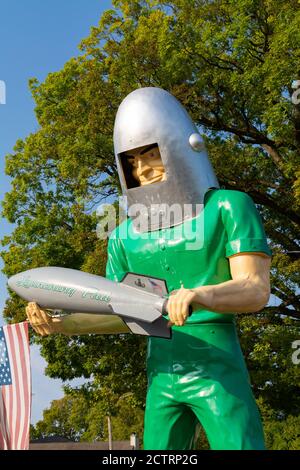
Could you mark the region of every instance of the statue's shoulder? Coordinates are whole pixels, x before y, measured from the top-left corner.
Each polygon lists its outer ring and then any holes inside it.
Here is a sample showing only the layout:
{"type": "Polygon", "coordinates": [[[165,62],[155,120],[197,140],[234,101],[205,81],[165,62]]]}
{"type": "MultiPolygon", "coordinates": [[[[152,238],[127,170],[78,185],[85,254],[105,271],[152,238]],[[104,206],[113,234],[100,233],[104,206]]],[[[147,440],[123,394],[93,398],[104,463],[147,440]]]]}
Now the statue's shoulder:
{"type": "Polygon", "coordinates": [[[231,206],[232,204],[236,205],[240,204],[245,205],[243,204],[253,203],[251,197],[246,193],[241,191],[228,189],[212,189],[207,192],[205,196],[205,205],[212,206],[216,206],[220,208],[226,206],[231,206]]]}
{"type": "Polygon", "coordinates": [[[113,229],[109,236],[109,241],[111,241],[126,238],[129,230],[130,228],[131,220],[128,218],[127,217],[124,221],[113,229]]]}

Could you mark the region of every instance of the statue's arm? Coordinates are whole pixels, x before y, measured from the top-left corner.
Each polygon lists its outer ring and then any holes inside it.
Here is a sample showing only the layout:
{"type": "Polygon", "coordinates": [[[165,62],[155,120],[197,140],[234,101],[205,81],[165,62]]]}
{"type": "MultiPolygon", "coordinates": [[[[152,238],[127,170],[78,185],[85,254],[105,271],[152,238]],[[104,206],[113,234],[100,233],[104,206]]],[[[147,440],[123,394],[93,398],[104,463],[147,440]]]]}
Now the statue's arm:
{"type": "Polygon", "coordinates": [[[194,309],[201,307],[204,309],[223,314],[230,313],[246,313],[259,311],[267,304],[270,294],[270,266],[271,258],[265,254],[259,252],[251,253],[247,252],[231,256],[229,259],[231,275],[232,279],[219,284],[203,286],[191,289],[182,288],[175,292],[170,296],[167,308],[169,314],[170,322],[176,325],[183,325],[188,315],[188,308],[192,303],[194,309]]]}
{"type": "Polygon", "coordinates": [[[61,333],[67,335],[78,335],[94,333],[99,334],[113,334],[126,333],[130,332],[129,328],[126,325],[121,319],[121,318],[115,315],[102,315],[81,313],[77,313],[59,316],[52,316],[42,309],[41,309],[36,303],[30,302],[26,308],[27,317],[34,330],[39,334],[43,336],[55,333],[61,333]]]}

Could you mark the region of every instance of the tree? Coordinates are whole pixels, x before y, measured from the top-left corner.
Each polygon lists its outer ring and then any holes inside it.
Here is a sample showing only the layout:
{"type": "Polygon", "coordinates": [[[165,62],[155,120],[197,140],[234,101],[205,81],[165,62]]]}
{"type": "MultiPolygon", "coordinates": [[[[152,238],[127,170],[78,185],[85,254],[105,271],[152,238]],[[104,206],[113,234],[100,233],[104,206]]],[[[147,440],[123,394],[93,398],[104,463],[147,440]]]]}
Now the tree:
{"type": "MultiPolygon", "coordinates": [[[[66,395],[61,399],[52,401],[49,409],[44,410],[43,415],[43,420],[37,422],[36,426],[31,426],[31,439],[39,439],[51,436],[61,436],[75,441],[79,440],[80,436],[86,431],[89,425],[86,419],[90,412],[87,401],[82,397],[74,397],[66,395]]],[[[101,429],[99,425],[99,430],[101,429]]]]}
{"type": "MultiPolygon", "coordinates": [[[[291,362],[292,343],[299,335],[300,304],[297,287],[300,262],[288,253],[299,249],[300,174],[299,169],[299,105],[292,102],[292,81],[300,78],[300,6],[297,0],[215,0],[211,1],[197,0],[114,0],[114,8],[103,14],[97,27],[92,28],[90,36],[80,44],[81,55],[68,61],[61,71],[49,74],[43,84],[34,79],[30,83],[40,127],[37,132],[16,143],[13,154],[7,156],[6,172],[12,179],[12,190],[5,196],[3,215],[17,226],[14,232],[2,241],[6,249],[2,254],[5,265],[4,272],[7,276],[32,267],[47,265],[59,265],[104,274],[106,241],[98,240],[95,233],[97,220],[94,210],[102,200],[116,196],[120,191],[113,154],[112,135],[114,118],[118,105],[126,94],[139,86],[159,86],[168,90],[180,99],[204,134],[210,155],[222,187],[241,190],[251,195],[260,209],[273,252],[272,271],[272,292],[277,300],[258,315],[238,316],[242,344],[257,397],[262,397],[275,412],[277,419],[299,414],[299,368],[291,362]]],[[[89,377],[93,374],[100,388],[110,386],[117,395],[133,392],[138,403],[143,404],[146,385],[144,375],[144,340],[137,337],[123,336],[96,337],[88,335],[70,338],[58,336],[34,340],[42,344],[42,351],[48,362],[47,372],[50,376],[68,379],[82,375],[89,377]]],[[[5,309],[6,320],[18,321],[24,317],[24,303],[11,294],[5,309]]]]}
{"type": "MultiPolygon", "coordinates": [[[[83,394],[81,392],[66,389],[66,395],[61,399],[52,401],[50,408],[43,411],[43,420],[39,421],[31,429],[31,439],[38,439],[51,436],[62,436],[72,440],[89,441],[108,440],[107,418],[108,406],[107,394],[103,393],[100,397],[95,397],[96,393],[83,394]]],[[[143,410],[137,407],[133,399],[132,394],[126,394],[118,398],[116,395],[113,405],[114,410],[112,414],[112,428],[113,440],[129,440],[130,434],[136,432],[138,436],[142,436],[143,422],[143,410]]],[[[109,411],[112,412],[112,406],[109,411]]]]}

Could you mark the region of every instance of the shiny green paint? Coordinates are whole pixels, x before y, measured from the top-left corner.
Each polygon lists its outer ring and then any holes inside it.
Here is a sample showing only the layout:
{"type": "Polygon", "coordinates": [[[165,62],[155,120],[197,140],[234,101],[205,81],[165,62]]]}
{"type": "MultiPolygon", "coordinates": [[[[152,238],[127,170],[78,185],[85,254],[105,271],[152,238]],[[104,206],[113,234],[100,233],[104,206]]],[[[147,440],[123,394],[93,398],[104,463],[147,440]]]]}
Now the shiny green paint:
{"type": "Polygon", "coordinates": [[[191,449],[197,420],[204,428],[212,450],[231,450],[264,449],[264,440],[262,427],[257,407],[250,386],[247,372],[233,323],[209,323],[197,325],[193,324],[173,328],[172,341],[150,338],[148,346],[147,369],[149,386],[147,397],[145,420],[144,449],[158,449],[181,450],[191,449]]]}
{"type": "MultiPolygon", "coordinates": [[[[196,418],[204,425],[212,449],[260,449],[264,446],[260,420],[250,386],[235,330],[233,314],[221,314],[200,308],[191,315],[183,327],[174,327],[172,340],[153,338],[149,340],[147,361],[149,384],[145,424],[145,449],[184,449],[189,448],[196,418]]],[[[260,217],[250,197],[238,191],[210,190],[206,195],[204,208],[198,216],[172,228],[141,234],[134,232],[131,221],[127,220],[116,229],[110,237],[108,253],[107,277],[119,282],[128,271],[165,279],[170,292],[179,288],[183,284],[186,289],[205,285],[214,285],[231,279],[228,257],[238,253],[251,252],[261,252],[270,255],[260,217]]]]}
{"type": "MultiPolygon", "coordinates": [[[[260,217],[250,197],[243,193],[237,191],[219,190],[210,190],[206,196],[204,209],[197,218],[191,219],[178,226],[163,230],[141,234],[135,233],[129,219],[116,229],[110,237],[108,255],[107,276],[114,280],[121,280],[128,271],[165,279],[169,292],[180,288],[182,283],[186,289],[206,285],[214,285],[231,279],[228,256],[241,252],[263,252],[270,255],[260,217]]],[[[233,316],[228,314],[223,315],[201,309],[193,313],[187,323],[226,322],[233,321],[233,316]]]]}

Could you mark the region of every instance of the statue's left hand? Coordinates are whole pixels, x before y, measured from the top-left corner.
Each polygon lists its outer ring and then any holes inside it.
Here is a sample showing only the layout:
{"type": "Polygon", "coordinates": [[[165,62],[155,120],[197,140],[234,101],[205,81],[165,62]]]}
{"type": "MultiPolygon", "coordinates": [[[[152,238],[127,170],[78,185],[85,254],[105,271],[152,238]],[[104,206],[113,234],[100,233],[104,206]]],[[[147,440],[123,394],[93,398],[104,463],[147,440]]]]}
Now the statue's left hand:
{"type": "Polygon", "coordinates": [[[194,291],[182,287],[178,290],[172,291],[168,300],[167,306],[167,310],[169,315],[170,324],[174,324],[177,326],[182,326],[185,322],[189,314],[189,308],[193,301],[194,302],[197,295],[194,291]]]}
{"type": "Polygon", "coordinates": [[[39,335],[44,336],[54,333],[60,332],[59,327],[61,323],[61,318],[54,318],[49,315],[43,310],[34,302],[29,302],[26,308],[26,313],[29,321],[32,327],[39,335]]]}

